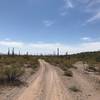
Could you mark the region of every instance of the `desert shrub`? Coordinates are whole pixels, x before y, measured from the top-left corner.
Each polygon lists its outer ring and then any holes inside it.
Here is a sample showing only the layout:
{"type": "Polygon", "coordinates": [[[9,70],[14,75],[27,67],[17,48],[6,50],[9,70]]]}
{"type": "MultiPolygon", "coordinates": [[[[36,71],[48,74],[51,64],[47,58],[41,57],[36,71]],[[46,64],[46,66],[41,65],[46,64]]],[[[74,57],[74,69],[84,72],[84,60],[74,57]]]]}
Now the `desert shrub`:
{"type": "Polygon", "coordinates": [[[73,75],[72,71],[68,70],[66,70],[65,72],[64,70],[64,75],[67,76],[72,77],[73,75]]]}
{"type": "Polygon", "coordinates": [[[80,92],[79,88],[78,88],[75,86],[71,86],[69,89],[74,92],[80,92]]]}
{"type": "Polygon", "coordinates": [[[32,65],[32,69],[35,70],[36,69],[38,65],[37,64],[33,64],[35,65],[32,65]]]}
{"type": "Polygon", "coordinates": [[[19,85],[24,82],[23,79],[24,75],[26,78],[27,76],[28,75],[35,74],[33,73],[37,70],[35,70],[38,66],[38,57],[30,56],[22,56],[24,55],[16,56],[18,55],[13,56],[1,55],[0,64],[0,85],[13,85],[17,84],[15,85],[19,84],[19,85]],[[29,73],[31,72],[26,72],[26,69],[28,68],[32,68],[32,70],[31,74],[29,73]],[[28,67],[23,66],[26,64],[30,65],[28,67]]]}
{"type": "Polygon", "coordinates": [[[93,65],[89,65],[86,70],[90,72],[96,72],[97,71],[95,65],[91,64],[93,65]]]}
{"type": "Polygon", "coordinates": [[[16,80],[17,78],[18,80],[18,76],[19,77],[24,73],[24,69],[20,67],[18,67],[14,65],[13,66],[9,66],[5,68],[3,72],[8,81],[12,81],[12,82],[16,80]]]}
{"type": "Polygon", "coordinates": [[[92,66],[91,66],[88,68],[92,71],[96,71],[96,68],[92,66]]]}
{"type": "Polygon", "coordinates": [[[4,68],[2,67],[0,67],[0,80],[4,79],[5,77],[4,72],[4,68]]]}
{"type": "Polygon", "coordinates": [[[33,75],[35,72],[33,69],[30,73],[30,75],[33,75]]]}
{"type": "Polygon", "coordinates": [[[75,68],[76,70],[75,66],[74,66],[71,64],[67,64],[66,67],[69,68],[75,68]]]}
{"type": "Polygon", "coordinates": [[[96,57],[96,62],[100,62],[100,56],[98,57],[96,57]]]}

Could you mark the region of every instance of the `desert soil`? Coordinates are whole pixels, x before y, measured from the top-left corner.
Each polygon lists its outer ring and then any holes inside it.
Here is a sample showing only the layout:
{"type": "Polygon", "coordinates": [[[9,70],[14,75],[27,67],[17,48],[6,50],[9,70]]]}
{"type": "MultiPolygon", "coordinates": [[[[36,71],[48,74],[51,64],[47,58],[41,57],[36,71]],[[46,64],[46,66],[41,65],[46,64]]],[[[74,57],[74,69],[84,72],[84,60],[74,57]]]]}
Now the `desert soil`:
{"type": "MultiPolygon", "coordinates": [[[[9,90],[10,94],[10,96],[5,98],[0,95],[0,100],[100,100],[100,80],[100,76],[93,74],[95,73],[91,73],[85,72],[84,67],[84,66],[81,62],[77,62],[77,63],[73,65],[78,68],[76,69],[71,69],[71,70],[73,73],[73,77],[67,77],[62,75],[62,71],[60,71],[55,67],[52,65],[48,63],[43,60],[39,60],[40,64],[40,67],[38,71],[33,76],[30,82],[30,79],[29,82],[27,86],[21,89],[21,88],[17,90],[17,92],[14,92],[13,90],[12,94],[9,90]],[[80,90],[76,92],[71,90],[70,88],[73,87],[73,86],[78,88],[80,90]]],[[[86,64],[85,67],[87,66],[86,64]]],[[[16,89],[14,90],[16,91],[16,89]]]]}
{"type": "Polygon", "coordinates": [[[66,88],[62,82],[62,81],[59,75],[54,67],[43,60],[40,60],[40,69],[38,73],[36,78],[30,85],[17,99],[18,100],[71,100],[71,98],[68,94],[70,93],[67,93],[66,88]]]}

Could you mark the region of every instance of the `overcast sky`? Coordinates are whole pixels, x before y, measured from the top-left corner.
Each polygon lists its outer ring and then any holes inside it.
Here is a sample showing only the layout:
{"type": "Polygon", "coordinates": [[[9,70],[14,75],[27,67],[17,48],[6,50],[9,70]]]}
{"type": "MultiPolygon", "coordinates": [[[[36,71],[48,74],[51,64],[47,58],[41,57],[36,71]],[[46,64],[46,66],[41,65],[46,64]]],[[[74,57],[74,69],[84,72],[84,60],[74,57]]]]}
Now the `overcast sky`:
{"type": "Polygon", "coordinates": [[[60,48],[60,52],[64,54],[67,50],[70,53],[75,53],[83,51],[89,51],[100,50],[100,0],[0,0],[0,52],[7,52],[7,47],[12,48],[14,47],[17,53],[20,49],[22,54],[28,51],[31,53],[50,53],[54,52],[58,48],[60,48]]]}

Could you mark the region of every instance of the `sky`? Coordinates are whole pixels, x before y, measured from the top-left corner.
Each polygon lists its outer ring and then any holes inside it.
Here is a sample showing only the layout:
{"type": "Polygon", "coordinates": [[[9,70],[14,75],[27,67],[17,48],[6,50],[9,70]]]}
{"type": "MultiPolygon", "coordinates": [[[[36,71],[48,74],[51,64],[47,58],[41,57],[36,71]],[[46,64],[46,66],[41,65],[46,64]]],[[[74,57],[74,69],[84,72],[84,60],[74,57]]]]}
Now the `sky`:
{"type": "Polygon", "coordinates": [[[12,49],[14,47],[17,54],[20,50],[22,54],[28,51],[32,54],[37,54],[41,53],[46,54],[51,54],[55,52],[56,52],[57,47],[58,49],[59,47],[61,55],[62,54],[66,53],[64,52],[75,53],[87,51],[96,51],[100,50],[100,0],[0,0],[0,52],[2,53],[6,53],[8,48],[12,49]]]}

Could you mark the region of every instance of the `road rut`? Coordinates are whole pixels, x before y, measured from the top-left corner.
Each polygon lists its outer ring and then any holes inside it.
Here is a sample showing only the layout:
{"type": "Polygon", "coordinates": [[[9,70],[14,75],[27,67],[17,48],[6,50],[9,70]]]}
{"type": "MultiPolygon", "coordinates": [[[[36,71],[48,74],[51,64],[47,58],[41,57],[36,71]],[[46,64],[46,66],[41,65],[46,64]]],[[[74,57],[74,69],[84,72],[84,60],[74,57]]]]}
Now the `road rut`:
{"type": "Polygon", "coordinates": [[[40,68],[38,72],[37,77],[32,82],[29,86],[29,87],[25,89],[23,93],[16,99],[19,100],[72,100],[62,81],[62,80],[54,67],[43,60],[39,60],[40,64],[40,68]]]}

